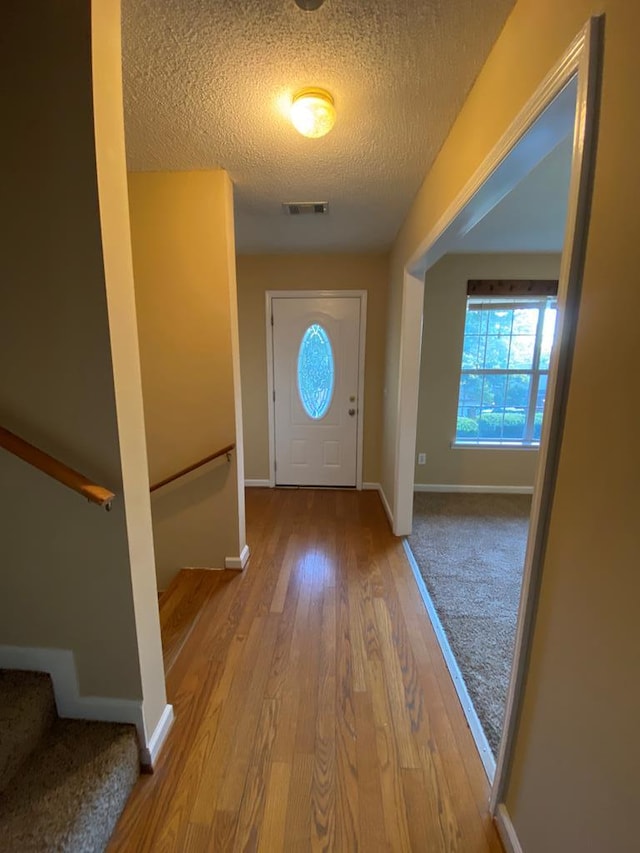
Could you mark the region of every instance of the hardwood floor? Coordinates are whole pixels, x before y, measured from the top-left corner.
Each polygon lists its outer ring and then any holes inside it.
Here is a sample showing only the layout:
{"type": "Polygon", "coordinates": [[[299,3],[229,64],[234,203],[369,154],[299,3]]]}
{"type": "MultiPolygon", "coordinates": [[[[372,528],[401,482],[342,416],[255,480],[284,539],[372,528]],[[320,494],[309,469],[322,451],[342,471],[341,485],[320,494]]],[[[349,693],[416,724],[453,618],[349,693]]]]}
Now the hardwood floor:
{"type": "Polygon", "coordinates": [[[108,851],[346,851],[462,851],[503,851],[487,810],[490,789],[400,543],[392,536],[376,492],[249,489],[247,495],[248,540],[253,553],[245,573],[185,571],[160,600],[168,697],[177,718],[153,775],[141,778],[122,816],[108,851]]]}

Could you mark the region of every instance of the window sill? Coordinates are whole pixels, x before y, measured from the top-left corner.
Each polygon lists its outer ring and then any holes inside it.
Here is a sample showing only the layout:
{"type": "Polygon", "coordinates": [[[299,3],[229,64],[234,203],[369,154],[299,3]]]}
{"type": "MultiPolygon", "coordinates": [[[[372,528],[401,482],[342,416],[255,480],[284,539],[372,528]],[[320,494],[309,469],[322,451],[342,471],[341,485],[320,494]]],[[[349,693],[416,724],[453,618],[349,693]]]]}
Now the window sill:
{"type": "Polygon", "coordinates": [[[538,451],[540,447],[539,442],[528,443],[489,441],[468,442],[458,441],[454,441],[450,443],[450,448],[456,450],[466,450],[470,449],[477,450],[497,450],[538,451]]]}

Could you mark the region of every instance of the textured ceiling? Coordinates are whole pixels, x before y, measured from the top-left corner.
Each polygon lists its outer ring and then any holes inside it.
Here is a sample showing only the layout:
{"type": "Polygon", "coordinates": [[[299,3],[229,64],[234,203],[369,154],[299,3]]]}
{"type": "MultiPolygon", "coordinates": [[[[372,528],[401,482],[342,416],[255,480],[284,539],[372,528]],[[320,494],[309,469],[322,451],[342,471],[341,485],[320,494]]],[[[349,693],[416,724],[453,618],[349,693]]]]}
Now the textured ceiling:
{"type": "Polygon", "coordinates": [[[385,248],[391,244],[423,179],[440,148],[515,0],[329,0],[316,12],[303,12],[290,0],[123,0],[123,42],[126,126],[129,167],[133,170],[227,169],[235,185],[237,247],[239,252],[337,251],[385,248]],[[299,137],[285,115],[293,93],[307,85],[323,86],[333,94],[339,116],[332,132],[320,140],[299,137]],[[329,201],[328,216],[288,218],[281,213],[281,201],[329,201]]]}

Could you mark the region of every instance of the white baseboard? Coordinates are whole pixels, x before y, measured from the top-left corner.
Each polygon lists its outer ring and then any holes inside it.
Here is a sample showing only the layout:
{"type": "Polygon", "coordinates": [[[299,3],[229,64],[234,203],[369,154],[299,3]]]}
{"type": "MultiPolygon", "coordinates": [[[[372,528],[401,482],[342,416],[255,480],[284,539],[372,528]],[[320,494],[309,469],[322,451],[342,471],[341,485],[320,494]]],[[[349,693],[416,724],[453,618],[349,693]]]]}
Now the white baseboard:
{"type": "MultiPolygon", "coordinates": [[[[245,479],[245,488],[272,488],[274,487],[270,480],[266,479],[245,479]]],[[[372,490],[381,492],[381,487],[380,483],[370,482],[363,482],[362,486],[362,490],[372,490]]]]}
{"type": "Polygon", "coordinates": [[[249,546],[245,544],[239,557],[229,557],[225,558],[225,569],[233,569],[240,570],[244,569],[248,561],[250,554],[249,546]]]}
{"type": "Polygon", "coordinates": [[[430,620],[448,670],[450,674],[473,738],[489,781],[493,783],[496,767],[496,762],[469,694],[461,672],[450,645],[443,627],[407,539],[402,540],[404,549],[430,620]]]}
{"type": "Polygon", "coordinates": [[[464,493],[493,494],[533,494],[533,486],[507,486],[485,485],[443,484],[422,484],[414,483],[414,492],[464,493]]]}
{"type": "Polygon", "coordinates": [[[377,491],[392,529],[394,524],[393,516],[385,494],[381,484],[374,482],[363,482],[362,487],[363,490],[370,490],[377,491]]]}
{"type": "Polygon", "coordinates": [[[148,738],[145,725],[142,700],[95,696],[84,696],[80,694],[74,653],[69,649],[46,649],[11,646],[0,646],[0,668],[15,669],[48,673],[52,681],[57,713],[61,718],[127,723],[136,727],[140,748],[141,763],[152,766],[170,727],[173,716],[172,706],[166,705],[156,730],[148,738]]]}
{"type": "Polygon", "coordinates": [[[145,767],[153,769],[153,768],[175,719],[172,705],[166,704],[159,721],[146,746],[141,748],[141,764],[145,767]]]}
{"type": "Polygon", "coordinates": [[[516,833],[505,804],[499,804],[496,811],[495,820],[498,831],[502,842],[505,848],[506,853],[524,853],[516,833]]]}
{"type": "Polygon", "coordinates": [[[177,570],[176,575],[180,570],[193,571],[223,571],[227,566],[184,566],[177,570]]]}

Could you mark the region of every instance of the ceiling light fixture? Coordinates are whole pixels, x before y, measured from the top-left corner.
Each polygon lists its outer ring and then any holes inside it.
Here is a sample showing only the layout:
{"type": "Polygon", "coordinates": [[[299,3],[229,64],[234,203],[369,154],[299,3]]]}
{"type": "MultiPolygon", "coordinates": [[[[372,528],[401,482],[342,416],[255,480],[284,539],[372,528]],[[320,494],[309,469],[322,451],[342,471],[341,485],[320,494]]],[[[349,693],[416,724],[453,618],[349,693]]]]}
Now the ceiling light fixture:
{"type": "Polygon", "coordinates": [[[297,6],[304,11],[315,11],[323,4],[324,0],[294,0],[297,6]]]}
{"type": "Polygon", "coordinates": [[[336,112],[333,99],[329,92],[318,88],[307,88],[298,92],[293,99],[290,113],[291,121],[301,135],[311,138],[318,138],[327,134],[332,128],[336,119],[336,112]]]}

